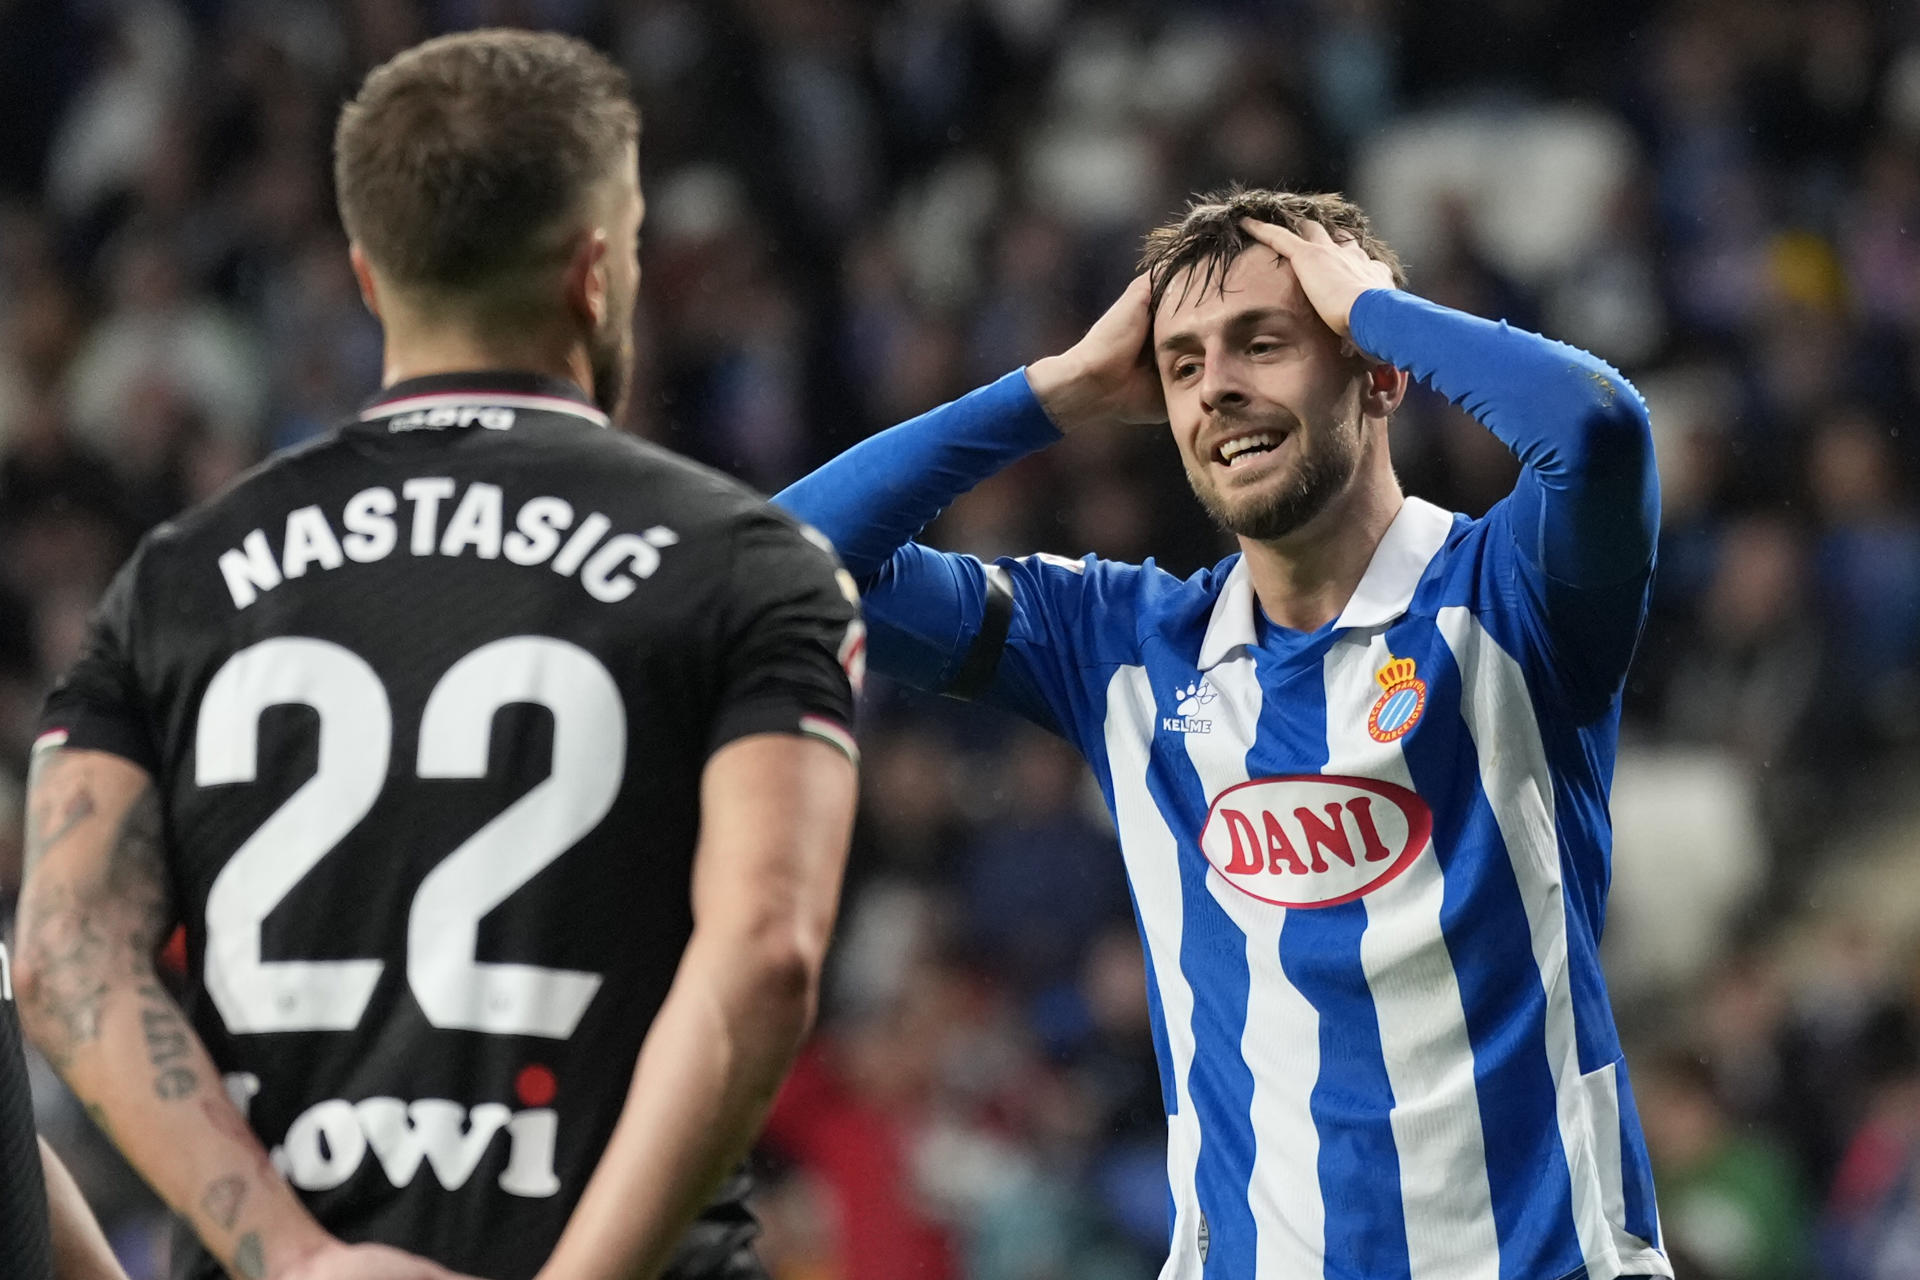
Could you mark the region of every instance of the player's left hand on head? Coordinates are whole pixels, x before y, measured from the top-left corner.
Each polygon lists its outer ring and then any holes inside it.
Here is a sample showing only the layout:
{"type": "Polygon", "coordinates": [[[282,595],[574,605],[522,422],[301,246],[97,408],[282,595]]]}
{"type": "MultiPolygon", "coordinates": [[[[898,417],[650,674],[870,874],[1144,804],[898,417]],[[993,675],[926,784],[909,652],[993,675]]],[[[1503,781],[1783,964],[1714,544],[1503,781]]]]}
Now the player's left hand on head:
{"type": "Polygon", "coordinates": [[[1300,234],[1278,225],[1249,218],[1241,220],[1241,230],[1289,261],[1305,295],[1325,324],[1345,342],[1352,344],[1350,311],[1361,294],[1373,289],[1395,287],[1391,267],[1369,256],[1355,239],[1337,240],[1318,222],[1305,222],[1300,234]]]}
{"type": "Polygon", "coordinates": [[[1145,273],[1136,277],[1124,292],[1068,351],[1036,361],[1027,369],[1028,383],[1056,426],[1065,434],[1086,425],[1107,424],[1144,425],[1165,423],[1167,416],[1158,375],[1148,347],[1152,326],[1150,279],[1145,273]]]}

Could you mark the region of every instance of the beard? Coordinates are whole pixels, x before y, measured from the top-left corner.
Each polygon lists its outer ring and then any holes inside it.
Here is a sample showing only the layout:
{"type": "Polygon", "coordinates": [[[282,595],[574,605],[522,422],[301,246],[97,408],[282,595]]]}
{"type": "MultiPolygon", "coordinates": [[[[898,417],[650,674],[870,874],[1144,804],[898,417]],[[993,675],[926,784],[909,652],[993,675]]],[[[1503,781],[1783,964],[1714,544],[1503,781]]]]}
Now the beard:
{"type": "Polygon", "coordinates": [[[1232,534],[1258,541],[1273,541],[1295,532],[1318,516],[1348,486],[1358,467],[1360,455],[1360,428],[1358,422],[1340,422],[1325,430],[1311,430],[1296,422],[1289,438],[1297,442],[1300,455],[1291,472],[1270,478],[1263,490],[1229,499],[1202,469],[1187,468],[1190,488],[1215,523],[1232,534]]]}
{"type": "Polygon", "coordinates": [[[592,399],[615,427],[623,420],[634,373],[635,349],[631,319],[624,322],[612,321],[590,339],[588,353],[593,382],[592,399]]]}

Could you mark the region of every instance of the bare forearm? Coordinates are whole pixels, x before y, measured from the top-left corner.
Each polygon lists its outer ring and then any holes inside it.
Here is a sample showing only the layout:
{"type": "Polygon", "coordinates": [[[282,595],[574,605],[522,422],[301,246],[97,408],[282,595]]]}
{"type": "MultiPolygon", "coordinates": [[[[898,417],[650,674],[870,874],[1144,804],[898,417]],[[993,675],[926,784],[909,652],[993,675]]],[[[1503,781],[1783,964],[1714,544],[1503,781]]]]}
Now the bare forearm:
{"type": "Polygon", "coordinates": [[[43,1175],[48,1203],[56,1280],[126,1280],[125,1275],[77,1184],[49,1145],[42,1138],[40,1145],[43,1175]]]}
{"type": "Polygon", "coordinates": [[[326,1237],[269,1161],[266,1152],[226,1094],[216,1067],[172,998],[151,974],[145,980],[106,985],[99,1005],[97,1037],[63,1052],[62,1075],[96,1122],[159,1195],[180,1215],[234,1276],[254,1280],[280,1272],[326,1243],[326,1237]]]}
{"type": "Polygon", "coordinates": [[[19,905],[15,978],[22,1026],[129,1160],[237,1277],[253,1280],[274,1275],[329,1241],[271,1165],[263,1148],[227,1097],[209,1053],[153,971],[153,953],[173,920],[161,850],[161,814],[156,792],[143,771],[97,753],[58,751],[35,759],[31,774],[25,883],[19,905]]]}
{"type": "Polygon", "coordinates": [[[746,1153],[810,1024],[814,1002],[813,979],[782,966],[748,970],[706,953],[720,948],[695,942],[645,1041],[617,1129],[540,1280],[635,1280],[656,1275],[669,1259],[678,1240],[723,1177],[746,1153]]]}

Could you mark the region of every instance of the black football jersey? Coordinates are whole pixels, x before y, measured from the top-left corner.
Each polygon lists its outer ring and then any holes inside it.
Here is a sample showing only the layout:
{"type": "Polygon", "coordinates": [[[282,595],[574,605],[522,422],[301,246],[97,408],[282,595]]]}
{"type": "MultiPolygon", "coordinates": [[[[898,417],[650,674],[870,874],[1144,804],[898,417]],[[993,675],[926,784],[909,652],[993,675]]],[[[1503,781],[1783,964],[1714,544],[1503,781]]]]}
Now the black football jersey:
{"type": "MultiPolygon", "coordinates": [[[[271,1157],[326,1226],[344,1239],[388,1242],[486,1277],[531,1277],[546,1259],[615,1125],[642,1041],[690,938],[690,875],[704,762],[727,741],[762,732],[813,734],[852,752],[850,679],[862,640],[850,581],[818,538],[728,478],[618,433],[567,385],[522,374],[423,378],[394,387],[336,433],[262,465],[217,499],[150,533],[102,600],[85,656],[49,698],[42,731],[141,763],[163,791],[171,887],[186,930],[190,1015],[271,1157]]],[[[754,1275],[739,1178],[696,1227],[672,1276],[754,1275]]],[[[190,1237],[178,1252],[176,1277],[220,1274],[190,1237]]]]}
{"type": "Polygon", "coordinates": [[[0,943],[0,1277],[22,1280],[53,1280],[47,1205],[23,1047],[13,994],[10,955],[4,943],[0,943]]]}

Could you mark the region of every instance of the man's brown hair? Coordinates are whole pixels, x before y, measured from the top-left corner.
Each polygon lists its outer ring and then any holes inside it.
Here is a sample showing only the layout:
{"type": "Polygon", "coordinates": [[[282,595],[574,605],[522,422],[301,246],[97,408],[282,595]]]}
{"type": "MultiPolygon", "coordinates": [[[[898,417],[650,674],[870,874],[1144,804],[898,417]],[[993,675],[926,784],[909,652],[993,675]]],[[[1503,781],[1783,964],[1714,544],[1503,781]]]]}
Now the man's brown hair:
{"type": "Polygon", "coordinates": [[[1182,299],[1194,288],[1224,287],[1226,271],[1242,252],[1259,244],[1239,226],[1244,217],[1275,224],[1301,235],[1306,223],[1319,223],[1338,241],[1355,239],[1371,258],[1390,266],[1396,287],[1406,286],[1405,272],[1395,252],[1373,232],[1369,218],[1358,206],[1338,193],[1305,194],[1264,189],[1247,189],[1237,186],[1194,197],[1184,215],[1148,232],[1139,266],[1150,274],[1152,314],[1156,315],[1172,279],[1184,271],[1193,271],[1182,290],[1182,299]]]}
{"type": "Polygon", "coordinates": [[[560,34],[491,29],[444,36],[413,47],[373,70],[340,115],[335,137],[335,178],[340,213],[347,232],[380,271],[399,285],[463,292],[486,290],[543,263],[565,246],[546,242],[557,223],[580,207],[594,186],[615,172],[638,135],[639,121],[625,74],[585,42],[560,34]]]}

